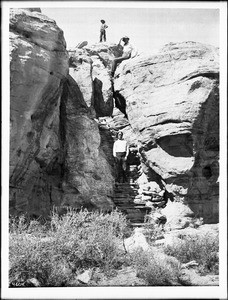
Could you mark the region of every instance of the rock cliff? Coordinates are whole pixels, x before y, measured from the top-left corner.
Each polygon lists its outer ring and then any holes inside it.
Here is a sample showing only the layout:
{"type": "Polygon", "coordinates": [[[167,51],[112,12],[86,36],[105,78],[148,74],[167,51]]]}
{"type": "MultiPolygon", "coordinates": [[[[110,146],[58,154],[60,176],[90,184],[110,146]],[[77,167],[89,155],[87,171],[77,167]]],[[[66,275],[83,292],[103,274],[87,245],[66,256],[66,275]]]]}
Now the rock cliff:
{"type": "Polygon", "coordinates": [[[36,11],[16,9],[12,9],[10,13],[10,127],[10,207],[11,211],[27,211],[30,213],[45,214],[54,203],[60,203],[61,199],[58,187],[61,174],[59,167],[62,163],[61,159],[59,133],[59,112],[61,94],[62,94],[63,83],[68,72],[68,55],[62,30],[57,27],[56,22],[36,11]]]}
{"type": "Polygon", "coordinates": [[[11,87],[10,180],[10,208],[12,212],[26,211],[32,214],[47,215],[52,205],[65,206],[112,209],[115,171],[112,150],[115,132],[122,130],[131,147],[138,150],[138,176],[134,179],[140,188],[143,199],[150,205],[151,194],[155,192],[165,199],[164,213],[168,216],[173,207],[177,207],[178,213],[175,222],[183,226],[183,219],[203,217],[205,222],[218,222],[219,128],[219,64],[218,49],[211,46],[190,42],[166,45],[157,55],[147,56],[138,55],[121,63],[117,69],[114,80],[111,80],[109,73],[113,57],[121,55],[122,49],[116,45],[101,44],[89,45],[85,43],[67,52],[63,34],[54,21],[43,15],[38,11],[24,10],[12,10],[10,23],[11,67],[11,87]]]}
{"type": "Polygon", "coordinates": [[[192,42],[176,44],[167,44],[157,55],[150,57],[139,57],[122,64],[121,68],[116,75],[115,90],[119,92],[126,101],[126,110],[131,127],[126,129],[126,136],[132,136],[131,131],[136,136],[148,181],[155,181],[174,195],[174,200],[186,204],[192,211],[194,215],[203,216],[205,221],[214,222],[218,221],[218,194],[219,190],[218,183],[219,169],[218,165],[219,145],[219,65],[218,50],[213,47],[192,42]]]}
{"type": "Polygon", "coordinates": [[[108,196],[112,193],[113,179],[112,173],[100,146],[100,137],[97,124],[92,118],[83,96],[76,83],[69,75],[69,57],[62,31],[54,21],[43,15],[38,10],[22,9],[12,9],[10,15],[10,163],[10,213],[26,212],[31,215],[48,215],[52,206],[72,205],[76,207],[87,207],[112,208],[112,203],[108,196]]]}
{"type": "Polygon", "coordinates": [[[97,122],[92,119],[90,115],[89,110],[83,98],[83,96],[77,84],[69,74],[63,89],[61,105],[61,114],[62,138],[64,158],[64,171],[62,185],[63,183],[63,195],[61,205],[70,206],[77,208],[86,207],[89,209],[98,208],[105,210],[110,210],[113,205],[111,198],[113,191],[114,180],[111,167],[108,162],[100,146],[101,142],[101,137],[99,133],[97,122]]]}

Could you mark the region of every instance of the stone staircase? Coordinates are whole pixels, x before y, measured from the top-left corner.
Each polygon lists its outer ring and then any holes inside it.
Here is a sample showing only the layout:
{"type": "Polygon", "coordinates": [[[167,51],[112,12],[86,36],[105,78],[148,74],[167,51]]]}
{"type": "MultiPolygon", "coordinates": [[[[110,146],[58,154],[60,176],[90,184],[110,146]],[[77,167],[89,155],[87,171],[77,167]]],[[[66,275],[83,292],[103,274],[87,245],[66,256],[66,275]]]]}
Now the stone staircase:
{"type": "Polygon", "coordinates": [[[151,207],[146,206],[144,202],[143,204],[140,200],[142,196],[139,193],[139,185],[135,181],[137,174],[137,165],[130,165],[128,172],[128,182],[124,183],[115,183],[115,185],[113,201],[116,206],[120,211],[126,215],[126,217],[130,222],[132,226],[142,226],[144,222],[145,216],[147,214],[151,211],[151,207]]]}
{"type": "MultiPolygon", "coordinates": [[[[128,168],[127,173],[128,182],[124,183],[115,183],[114,193],[112,199],[115,205],[120,211],[126,215],[126,217],[130,222],[133,227],[140,226],[144,225],[145,216],[151,212],[155,208],[164,206],[166,202],[159,194],[155,193],[148,188],[139,187],[137,180],[142,173],[141,164],[138,154],[138,150],[136,145],[131,144],[129,153],[127,161],[128,168]]],[[[122,128],[123,123],[118,123],[116,119],[109,117],[101,117],[98,119],[98,123],[101,139],[101,147],[103,151],[106,155],[106,157],[110,164],[115,171],[115,164],[114,159],[112,154],[113,142],[115,140],[118,129],[122,128]],[[113,127],[113,122],[115,123],[113,127]]],[[[126,121],[126,118],[123,119],[126,121]]]]}
{"type": "Polygon", "coordinates": [[[136,181],[139,175],[139,166],[135,165],[129,164],[128,173],[127,171],[128,182],[124,183],[115,183],[115,187],[114,192],[113,201],[115,205],[120,211],[126,215],[126,217],[130,222],[132,227],[138,227],[144,225],[145,217],[147,215],[153,210],[153,211],[158,208],[166,206],[167,198],[166,192],[161,196],[157,193],[152,192],[149,190],[145,190],[140,188],[136,181]]]}

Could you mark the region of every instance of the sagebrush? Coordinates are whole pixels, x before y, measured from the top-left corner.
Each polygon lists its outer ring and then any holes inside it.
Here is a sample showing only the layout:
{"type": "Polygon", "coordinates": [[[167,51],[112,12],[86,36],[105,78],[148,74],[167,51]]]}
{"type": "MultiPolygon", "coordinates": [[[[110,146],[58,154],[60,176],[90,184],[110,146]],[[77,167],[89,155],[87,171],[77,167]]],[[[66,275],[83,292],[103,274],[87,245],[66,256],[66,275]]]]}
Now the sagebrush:
{"type": "Polygon", "coordinates": [[[186,235],[178,239],[175,243],[171,245],[167,245],[164,249],[165,253],[172,256],[176,257],[180,262],[185,263],[195,260],[199,265],[199,271],[203,274],[209,273],[218,274],[219,268],[219,258],[218,254],[219,250],[219,239],[218,234],[213,234],[206,232],[208,233],[200,233],[192,235],[186,235]]]}
{"type": "Polygon", "coordinates": [[[98,267],[104,270],[104,272],[116,267],[121,263],[121,259],[124,254],[119,245],[122,241],[127,227],[127,222],[125,216],[118,211],[114,211],[108,214],[104,214],[100,212],[91,212],[84,210],[77,212],[70,208],[65,215],[61,216],[54,212],[49,223],[42,225],[35,221],[27,222],[23,215],[18,219],[11,218],[10,223],[10,240],[9,251],[10,269],[9,274],[10,286],[25,286],[28,279],[35,278],[40,282],[41,286],[68,286],[79,270],[98,267]]]}
{"type": "Polygon", "coordinates": [[[136,249],[132,256],[133,262],[135,266],[137,273],[138,277],[142,278],[146,281],[148,286],[170,286],[179,284],[180,270],[180,264],[175,258],[167,256],[163,254],[159,253],[155,253],[151,250],[152,251],[142,251],[142,249],[136,249]]]}

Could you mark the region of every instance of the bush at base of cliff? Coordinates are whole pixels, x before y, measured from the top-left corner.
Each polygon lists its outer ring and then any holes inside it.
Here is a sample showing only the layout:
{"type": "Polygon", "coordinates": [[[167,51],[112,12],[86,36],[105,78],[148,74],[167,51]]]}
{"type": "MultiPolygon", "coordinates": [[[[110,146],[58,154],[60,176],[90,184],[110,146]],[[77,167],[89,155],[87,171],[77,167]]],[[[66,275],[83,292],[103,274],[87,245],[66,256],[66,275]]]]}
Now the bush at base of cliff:
{"type": "Polygon", "coordinates": [[[195,260],[199,265],[198,269],[202,275],[203,274],[211,273],[217,275],[219,270],[219,259],[218,255],[219,247],[219,239],[218,235],[207,233],[200,233],[202,234],[188,235],[184,236],[171,246],[167,245],[164,250],[166,254],[176,257],[180,262],[185,263],[195,260]]]}
{"type": "Polygon", "coordinates": [[[97,212],[89,212],[83,209],[79,212],[69,209],[67,213],[63,216],[53,213],[51,220],[46,226],[40,225],[37,221],[27,222],[23,216],[17,221],[11,219],[10,228],[10,234],[9,257],[10,262],[9,279],[11,287],[18,286],[26,286],[28,281],[33,278],[37,279],[41,286],[68,286],[69,282],[73,281],[80,272],[84,269],[98,267],[107,272],[111,269],[116,268],[123,263],[123,251],[121,251],[119,246],[122,241],[127,225],[126,219],[119,211],[114,211],[109,214],[105,214],[97,212]]]}
{"type": "Polygon", "coordinates": [[[179,285],[180,269],[180,264],[175,258],[164,255],[160,253],[155,253],[152,251],[142,251],[141,249],[137,249],[132,255],[133,263],[135,267],[137,272],[137,276],[145,280],[149,286],[168,286],[179,285]]]}

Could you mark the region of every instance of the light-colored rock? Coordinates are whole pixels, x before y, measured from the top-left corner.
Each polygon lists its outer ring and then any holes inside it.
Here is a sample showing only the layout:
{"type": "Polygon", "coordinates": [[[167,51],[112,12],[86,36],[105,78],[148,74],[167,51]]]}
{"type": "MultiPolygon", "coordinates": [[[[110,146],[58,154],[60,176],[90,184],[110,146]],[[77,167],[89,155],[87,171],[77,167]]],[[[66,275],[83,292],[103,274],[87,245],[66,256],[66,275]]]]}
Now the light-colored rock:
{"type": "Polygon", "coordinates": [[[83,41],[79,43],[78,43],[76,47],[76,48],[80,49],[88,45],[88,42],[87,41],[83,41]]]}
{"type": "Polygon", "coordinates": [[[160,186],[160,181],[173,193],[175,200],[181,201],[191,208],[195,214],[203,217],[206,222],[216,222],[218,218],[218,184],[217,180],[219,171],[218,165],[219,137],[219,54],[218,49],[212,46],[191,42],[185,42],[177,44],[171,43],[167,45],[156,55],[145,57],[139,56],[130,60],[126,60],[117,71],[114,86],[126,101],[126,110],[128,119],[137,138],[142,159],[147,167],[147,176],[151,182],[156,176],[155,180],[160,186]],[[149,178],[151,171],[153,179],[149,178]]]}
{"type": "Polygon", "coordinates": [[[92,271],[94,270],[90,269],[85,271],[81,274],[77,275],[76,279],[80,282],[84,284],[88,284],[91,279],[92,273],[92,271]]]}
{"type": "Polygon", "coordinates": [[[162,192],[163,193],[163,191],[161,191],[161,189],[157,182],[153,181],[149,181],[151,182],[147,182],[146,184],[140,186],[143,190],[153,193],[158,193],[158,194],[162,192]]]}
{"type": "Polygon", "coordinates": [[[43,15],[40,12],[21,9],[11,9],[10,15],[10,127],[10,212],[14,212],[26,211],[32,214],[36,213],[45,215],[49,213],[50,207],[54,204],[58,205],[61,200],[61,191],[60,184],[61,172],[60,168],[61,162],[59,132],[59,109],[63,82],[68,72],[68,56],[62,30],[58,27],[54,21],[43,15]]]}
{"type": "Polygon", "coordinates": [[[40,287],[40,282],[35,278],[31,278],[26,281],[26,286],[36,287],[40,287]]]}
{"type": "Polygon", "coordinates": [[[145,202],[140,198],[135,198],[134,201],[135,204],[144,204],[147,205],[147,203],[145,204],[145,202]]]}
{"type": "Polygon", "coordinates": [[[100,43],[93,45],[87,45],[80,49],[76,48],[70,52],[70,74],[74,79],[77,83],[89,108],[94,109],[97,117],[106,116],[111,116],[113,109],[114,105],[113,100],[113,93],[112,84],[109,73],[111,66],[112,61],[115,56],[120,54],[121,52],[116,45],[109,45],[100,43]]]}
{"type": "Polygon", "coordinates": [[[129,122],[128,121],[122,112],[120,112],[120,110],[115,107],[114,106],[112,114],[112,118],[110,118],[108,124],[110,127],[111,128],[117,130],[121,130],[127,126],[129,126],[129,122]]]}
{"type": "Polygon", "coordinates": [[[148,181],[148,179],[146,175],[144,174],[146,173],[142,173],[138,179],[137,178],[137,183],[141,186],[147,183],[148,181]]]}
{"type": "Polygon", "coordinates": [[[147,202],[145,201],[150,201],[151,200],[151,196],[142,195],[142,201],[147,202]]]}
{"type": "Polygon", "coordinates": [[[153,207],[153,202],[150,201],[146,201],[145,206],[149,207],[153,207]]]}
{"type": "Polygon", "coordinates": [[[175,229],[179,229],[184,228],[189,226],[191,222],[191,220],[194,216],[194,212],[186,205],[180,202],[176,202],[172,203],[173,202],[168,202],[166,207],[160,211],[166,216],[167,220],[166,226],[167,230],[169,228],[173,230],[175,229]]]}
{"type": "Polygon", "coordinates": [[[80,88],[80,90],[83,95],[85,101],[88,107],[91,107],[93,104],[93,88],[92,69],[92,64],[86,61],[82,61],[77,68],[74,68],[70,67],[69,69],[69,73],[71,76],[77,83],[80,88]]]}
{"type": "Polygon", "coordinates": [[[150,247],[143,232],[144,231],[139,228],[135,228],[135,230],[134,234],[130,237],[124,240],[125,250],[126,248],[127,252],[131,252],[130,253],[138,248],[142,248],[145,252],[146,251],[150,249],[150,247]]]}

